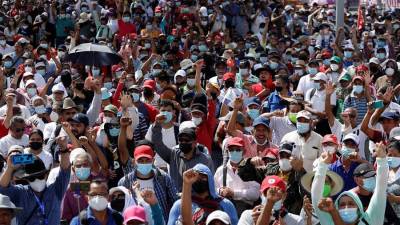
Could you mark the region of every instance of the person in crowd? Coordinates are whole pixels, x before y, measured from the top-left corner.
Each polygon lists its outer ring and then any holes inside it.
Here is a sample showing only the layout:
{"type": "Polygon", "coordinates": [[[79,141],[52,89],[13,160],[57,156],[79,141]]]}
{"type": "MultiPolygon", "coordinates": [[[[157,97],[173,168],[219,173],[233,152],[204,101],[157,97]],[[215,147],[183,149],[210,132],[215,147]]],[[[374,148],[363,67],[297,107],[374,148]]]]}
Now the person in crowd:
{"type": "Polygon", "coordinates": [[[16,214],[20,212],[23,209],[15,206],[15,205],[10,199],[7,195],[0,194],[0,223],[4,225],[11,225],[15,224],[13,220],[14,217],[15,219],[16,214]]]}

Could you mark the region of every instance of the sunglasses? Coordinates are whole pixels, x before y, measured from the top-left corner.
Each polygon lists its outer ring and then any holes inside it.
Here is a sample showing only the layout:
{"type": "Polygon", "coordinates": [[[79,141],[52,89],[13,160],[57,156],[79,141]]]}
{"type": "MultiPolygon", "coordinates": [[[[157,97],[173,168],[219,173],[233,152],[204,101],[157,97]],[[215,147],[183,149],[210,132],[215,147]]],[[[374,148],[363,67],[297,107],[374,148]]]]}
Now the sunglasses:
{"type": "Polygon", "coordinates": [[[41,174],[43,175],[39,175],[32,177],[27,178],[28,181],[30,182],[34,182],[36,178],[37,179],[41,180],[45,179],[46,174],[41,174]]]}

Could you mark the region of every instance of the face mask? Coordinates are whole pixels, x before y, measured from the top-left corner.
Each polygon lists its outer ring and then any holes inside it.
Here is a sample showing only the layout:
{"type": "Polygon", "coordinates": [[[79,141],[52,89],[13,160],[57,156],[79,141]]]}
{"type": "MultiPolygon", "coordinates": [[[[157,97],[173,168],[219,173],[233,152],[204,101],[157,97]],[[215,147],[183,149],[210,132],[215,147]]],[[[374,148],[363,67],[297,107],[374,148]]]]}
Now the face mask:
{"type": "Polygon", "coordinates": [[[161,17],[162,14],[160,13],[155,13],[156,18],[157,17],[161,17]]]}
{"type": "Polygon", "coordinates": [[[337,71],[339,69],[339,65],[335,64],[330,64],[330,67],[332,71],[337,71]]]}
{"type": "Polygon", "coordinates": [[[45,43],[39,45],[39,46],[46,49],[48,48],[48,44],[43,44],[45,43]]]}
{"type": "Polygon", "coordinates": [[[92,75],[95,76],[99,76],[100,72],[100,69],[92,69],[92,75]]]}
{"type": "Polygon", "coordinates": [[[245,48],[247,49],[251,48],[251,43],[245,43],[245,48]]]}
{"type": "Polygon", "coordinates": [[[36,192],[41,192],[45,189],[46,185],[46,180],[44,179],[36,179],[32,182],[29,182],[30,187],[36,192]]]}
{"type": "Polygon", "coordinates": [[[376,180],[375,176],[373,177],[371,177],[363,179],[363,185],[362,187],[366,190],[370,192],[373,192],[375,188],[376,184],[376,180]]]}
{"type": "Polygon", "coordinates": [[[160,84],[158,83],[156,83],[156,88],[157,90],[161,90],[162,89],[160,84]]]}
{"type": "Polygon", "coordinates": [[[198,117],[193,117],[192,120],[193,123],[197,126],[201,124],[202,122],[202,118],[198,117]]]}
{"type": "Polygon", "coordinates": [[[37,92],[36,88],[27,88],[27,90],[26,90],[28,95],[31,97],[35,96],[37,92]]]}
{"type": "Polygon", "coordinates": [[[363,86],[361,85],[354,85],[353,87],[353,91],[355,94],[359,94],[363,92],[363,86]]]}
{"type": "Polygon", "coordinates": [[[327,184],[324,184],[323,193],[323,197],[325,198],[330,196],[331,190],[331,185],[327,184]]]}
{"type": "Polygon", "coordinates": [[[294,73],[300,76],[302,76],[304,73],[304,71],[302,70],[295,70],[294,73]]]}
{"type": "Polygon", "coordinates": [[[246,76],[250,73],[248,73],[248,69],[239,69],[239,72],[241,76],[246,76]]]}
{"type": "Polygon", "coordinates": [[[378,59],[382,59],[381,60],[386,58],[386,54],[384,53],[378,53],[377,56],[378,59]]]}
{"type": "Polygon", "coordinates": [[[313,85],[314,89],[319,90],[320,90],[321,86],[320,87],[320,83],[316,82],[313,82],[313,85]]]}
{"type": "Polygon", "coordinates": [[[108,89],[106,90],[108,90],[112,89],[113,85],[113,83],[111,82],[106,82],[105,84],[104,82],[104,87],[108,89]]]}
{"type": "Polygon", "coordinates": [[[260,114],[258,109],[248,109],[248,112],[247,112],[250,117],[252,120],[256,119],[259,115],[260,114]]]}
{"type": "Polygon", "coordinates": [[[32,150],[38,150],[42,148],[43,144],[42,142],[31,142],[30,141],[29,146],[32,150]]]}
{"type": "Polygon", "coordinates": [[[139,173],[145,176],[149,174],[152,170],[153,166],[151,163],[137,163],[137,169],[139,173]]]}
{"type": "Polygon", "coordinates": [[[232,162],[237,164],[238,163],[242,160],[243,156],[243,152],[241,151],[231,151],[233,152],[229,152],[229,158],[231,162],[232,160],[232,162]]]}
{"type": "Polygon", "coordinates": [[[350,51],[344,51],[344,57],[347,58],[351,58],[352,56],[352,52],[350,51]]]}
{"type": "Polygon", "coordinates": [[[75,174],[78,179],[83,181],[88,179],[91,173],[91,168],[89,167],[82,167],[80,168],[75,168],[75,174]]]}
{"type": "Polygon", "coordinates": [[[349,148],[345,146],[342,146],[341,151],[340,151],[342,156],[346,159],[349,158],[350,155],[354,152],[355,152],[355,149],[349,148]]]}
{"type": "Polygon", "coordinates": [[[280,159],[279,162],[279,166],[282,171],[290,171],[292,169],[292,165],[290,164],[290,160],[288,159],[280,159]]]}
{"type": "Polygon", "coordinates": [[[205,26],[209,23],[206,21],[202,20],[201,23],[202,26],[205,26]]]}
{"type": "Polygon", "coordinates": [[[292,57],[291,60],[292,64],[295,64],[298,59],[297,57],[292,57]]]}
{"type": "Polygon", "coordinates": [[[196,55],[191,55],[191,59],[194,63],[195,62],[198,60],[198,56],[196,55]]]}
{"type": "Polygon", "coordinates": [[[273,211],[279,211],[282,207],[283,203],[282,205],[282,200],[278,200],[280,201],[275,202],[273,206],[273,211]]]}
{"type": "Polygon", "coordinates": [[[151,48],[151,44],[149,43],[145,43],[144,47],[147,49],[150,49],[151,48]]]}
{"type": "Polygon", "coordinates": [[[189,153],[192,149],[192,143],[179,143],[179,149],[185,154],[189,153]]]}
{"type": "Polygon", "coordinates": [[[126,16],[122,18],[123,22],[128,23],[130,21],[130,17],[128,16],[126,16]]]}
{"type": "Polygon", "coordinates": [[[378,48],[382,48],[385,47],[386,44],[385,41],[377,41],[377,46],[378,48]]]}
{"type": "Polygon", "coordinates": [[[310,129],[310,125],[309,123],[305,123],[297,122],[297,129],[298,133],[303,134],[307,133],[310,129]]]}
{"type": "Polygon", "coordinates": [[[206,52],[208,50],[207,46],[203,44],[204,45],[199,45],[199,51],[202,52],[206,52]]]}
{"type": "Polygon", "coordinates": [[[268,59],[267,57],[260,57],[260,62],[262,63],[266,63],[268,59]]]}
{"type": "Polygon", "coordinates": [[[315,49],[314,46],[310,46],[309,45],[308,50],[311,56],[312,55],[315,53],[315,49]]]}
{"type": "Polygon", "coordinates": [[[32,67],[27,66],[24,68],[25,72],[32,72],[33,68],[32,70],[32,67]]]}
{"type": "Polygon", "coordinates": [[[111,208],[119,212],[122,212],[125,206],[125,199],[115,199],[111,201],[110,204],[111,208]]]}
{"type": "Polygon", "coordinates": [[[11,68],[12,64],[13,64],[12,61],[4,61],[4,64],[5,68],[11,68]]]}
{"type": "Polygon", "coordinates": [[[93,209],[97,211],[102,211],[106,209],[108,204],[108,200],[105,197],[101,196],[94,196],[96,197],[92,197],[89,201],[89,206],[93,209]]]}
{"type": "Polygon", "coordinates": [[[193,79],[187,79],[187,85],[191,87],[194,87],[195,85],[195,81],[197,80],[193,79]]]}
{"type": "Polygon", "coordinates": [[[325,66],[329,66],[330,64],[330,59],[325,59],[324,58],[323,63],[325,66]]]}
{"type": "Polygon", "coordinates": [[[393,75],[395,71],[394,70],[393,68],[386,68],[385,71],[386,75],[391,76],[393,75]]]}
{"type": "Polygon", "coordinates": [[[46,113],[46,107],[45,109],[44,105],[39,105],[41,106],[34,107],[36,113],[38,114],[42,114],[46,113]]]}
{"type": "Polygon", "coordinates": [[[323,151],[326,152],[327,152],[331,154],[335,153],[336,151],[336,147],[334,146],[325,146],[324,148],[323,146],[323,151]]]}
{"type": "Polygon", "coordinates": [[[194,182],[192,186],[193,190],[197,193],[203,193],[207,191],[209,191],[208,182],[209,181],[203,180],[198,180],[194,182]]]}
{"type": "Polygon", "coordinates": [[[120,129],[118,128],[113,128],[109,129],[109,132],[110,136],[115,137],[117,137],[119,135],[120,131],[120,129]]]}
{"type": "Polygon", "coordinates": [[[400,157],[388,157],[388,164],[390,168],[396,168],[400,166],[400,157]]]}
{"type": "Polygon", "coordinates": [[[275,62],[270,61],[272,62],[269,63],[269,67],[273,70],[276,70],[278,68],[279,64],[275,62]]]}
{"type": "Polygon", "coordinates": [[[165,118],[164,123],[168,123],[172,120],[173,116],[171,112],[167,111],[162,111],[164,112],[160,112],[160,114],[164,115],[165,118]]]}
{"type": "Polygon", "coordinates": [[[309,67],[308,69],[308,73],[312,75],[314,75],[318,72],[317,68],[309,67]]]}
{"type": "Polygon", "coordinates": [[[4,40],[0,40],[0,45],[5,45],[6,43],[6,41],[4,40]]]}
{"type": "Polygon", "coordinates": [[[133,99],[133,102],[138,102],[140,97],[141,96],[137,93],[132,93],[131,95],[133,99]]]}
{"type": "Polygon", "coordinates": [[[36,70],[36,72],[42,76],[44,76],[46,73],[47,72],[43,69],[39,70],[36,70]]]}
{"type": "Polygon", "coordinates": [[[346,208],[342,209],[339,209],[339,214],[343,221],[347,224],[351,224],[355,222],[357,220],[358,216],[358,208],[346,208]]]}

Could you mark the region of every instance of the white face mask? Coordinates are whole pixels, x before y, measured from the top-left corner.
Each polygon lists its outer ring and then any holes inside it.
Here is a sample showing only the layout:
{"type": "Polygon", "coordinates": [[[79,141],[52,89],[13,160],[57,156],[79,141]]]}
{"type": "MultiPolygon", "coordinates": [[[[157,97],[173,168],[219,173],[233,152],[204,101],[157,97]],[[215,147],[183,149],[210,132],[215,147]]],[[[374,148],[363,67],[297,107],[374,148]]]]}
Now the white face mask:
{"type": "Polygon", "coordinates": [[[245,76],[248,75],[248,69],[239,69],[239,72],[241,76],[245,76]]]}
{"type": "Polygon", "coordinates": [[[45,189],[46,185],[46,181],[45,179],[39,180],[40,179],[35,179],[33,182],[29,182],[30,187],[36,192],[41,192],[45,189]]]}
{"type": "Polygon", "coordinates": [[[327,147],[323,147],[323,151],[326,152],[330,153],[331,154],[335,153],[336,151],[336,147],[334,146],[325,146],[327,147]]]}
{"type": "Polygon", "coordinates": [[[58,117],[59,117],[57,113],[53,111],[50,113],[50,117],[51,121],[55,122],[58,121],[58,117]]]}
{"type": "Polygon", "coordinates": [[[331,64],[330,67],[332,71],[337,71],[339,69],[339,65],[335,64],[331,64]]]}
{"type": "Polygon", "coordinates": [[[25,72],[32,72],[32,67],[27,66],[24,68],[25,72]]]}
{"type": "Polygon", "coordinates": [[[108,204],[108,200],[105,197],[101,196],[94,196],[96,197],[92,197],[89,201],[89,206],[93,209],[97,211],[102,211],[106,209],[108,204]]]}
{"type": "Polygon", "coordinates": [[[191,87],[195,86],[195,79],[187,79],[187,85],[191,87]]]}
{"type": "Polygon", "coordinates": [[[104,117],[103,120],[104,123],[110,123],[112,119],[111,117],[104,117]]]}
{"type": "Polygon", "coordinates": [[[391,76],[395,73],[394,69],[389,67],[388,69],[387,67],[385,71],[386,75],[391,76]]]}
{"type": "Polygon", "coordinates": [[[280,159],[279,162],[280,169],[283,171],[288,171],[292,169],[292,165],[290,163],[289,159],[280,159]]]}
{"type": "Polygon", "coordinates": [[[192,122],[197,126],[201,124],[202,120],[202,118],[194,117],[192,117],[192,122]]]}

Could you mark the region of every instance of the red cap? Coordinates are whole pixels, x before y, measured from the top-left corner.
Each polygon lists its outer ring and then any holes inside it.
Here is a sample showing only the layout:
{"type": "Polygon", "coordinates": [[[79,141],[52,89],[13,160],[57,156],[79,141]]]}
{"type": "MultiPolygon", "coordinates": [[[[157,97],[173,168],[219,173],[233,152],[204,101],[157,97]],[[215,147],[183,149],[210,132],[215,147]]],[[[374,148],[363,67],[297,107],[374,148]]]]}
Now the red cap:
{"type": "Polygon", "coordinates": [[[143,207],[139,206],[130,206],[123,212],[124,224],[126,224],[130,221],[132,220],[136,220],[142,222],[142,223],[147,222],[146,217],[145,209],[143,207]]]}
{"type": "Polygon", "coordinates": [[[151,89],[154,90],[156,89],[156,82],[153,80],[148,80],[144,81],[143,87],[146,88],[146,87],[151,89]]]}
{"type": "Polygon", "coordinates": [[[332,134],[328,134],[324,136],[322,142],[322,143],[326,143],[331,142],[336,144],[337,145],[339,144],[337,139],[336,135],[332,134]]]}
{"type": "Polygon", "coordinates": [[[235,80],[235,74],[231,73],[232,72],[228,72],[224,74],[223,77],[223,81],[225,81],[229,79],[231,79],[235,80]]]}
{"type": "Polygon", "coordinates": [[[244,146],[244,142],[242,138],[238,137],[234,137],[232,138],[231,138],[228,140],[227,147],[233,146],[237,146],[242,147],[244,146]]]}
{"type": "Polygon", "coordinates": [[[365,80],[363,76],[355,76],[355,78],[354,76],[352,80],[353,82],[357,79],[361,80],[363,83],[364,81],[365,80]]]}
{"type": "Polygon", "coordinates": [[[157,6],[155,9],[155,13],[162,12],[162,10],[160,6],[157,6]]]}
{"type": "Polygon", "coordinates": [[[273,175],[274,176],[266,176],[261,185],[261,186],[260,190],[262,194],[263,193],[268,189],[272,187],[276,187],[280,188],[283,192],[286,192],[286,185],[283,179],[277,176],[273,175]]]}
{"type": "Polygon", "coordinates": [[[141,158],[141,157],[145,157],[151,159],[153,159],[154,155],[154,153],[151,147],[147,145],[143,145],[136,147],[134,150],[134,158],[135,160],[141,158]]]}
{"type": "Polygon", "coordinates": [[[368,71],[369,69],[366,65],[362,64],[356,67],[356,72],[361,71],[368,71]]]}
{"type": "Polygon", "coordinates": [[[322,58],[331,58],[332,57],[332,53],[328,50],[324,49],[322,52],[322,58]]]}
{"type": "Polygon", "coordinates": [[[265,151],[265,155],[264,157],[275,159],[278,159],[279,154],[279,150],[275,148],[266,148],[265,151]]]}
{"type": "Polygon", "coordinates": [[[129,38],[134,39],[138,38],[137,37],[137,34],[135,33],[130,33],[129,36],[129,38]]]}
{"type": "Polygon", "coordinates": [[[112,68],[112,72],[114,73],[120,69],[121,69],[121,67],[118,63],[117,65],[113,65],[112,68]]]}

